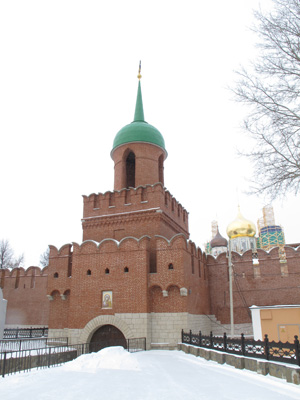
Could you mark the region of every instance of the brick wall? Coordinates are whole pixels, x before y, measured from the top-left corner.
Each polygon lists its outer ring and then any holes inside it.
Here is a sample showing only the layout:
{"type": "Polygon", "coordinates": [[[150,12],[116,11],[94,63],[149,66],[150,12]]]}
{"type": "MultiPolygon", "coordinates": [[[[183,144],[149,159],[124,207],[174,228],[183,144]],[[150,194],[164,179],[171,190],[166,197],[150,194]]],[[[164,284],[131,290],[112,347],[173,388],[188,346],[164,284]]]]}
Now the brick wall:
{"type": "Polygon", "coordinates": [[[0,271],[1,277],[1,285],[3,292],[3,296],[7,301],[6,325],[13,326],[45,326],[48,324],[49,314],[49,302],[46,296],[47,288],[48,271],[47,267],[42,270],[37,267],[31,267],[25,271],[23,268],[16,268],[11,271],[7,270],[0,271]]]}
{"type": "MultiPolygon", "coordinates": [[[[252,260],[252,254],[250,250],[242,255],[233,252],[233,265],[234,274],[233,293],[234,315],[234,323],[251,323],[251,318],[248,311],[248,307],[255,305],[299,304],[300,300],[300,248],[297,250],[287,246],[285,247],[287,260],[286,264],[279,263],[278,248],[274,248],[268,253],[263,250],[258,250],[259,265],[253,265],[252,260]]],[[[229,291],[228,268],[228,261],[224,252],[216,259],[209,255],[207,261],[209,273],[209,280],[211,307],[211,311],[221,322],[225,324],[230,322],[229,311],[229,291]]]]}
{"type": "MultiPolygon", "coordinates": [[[[166,335],[170,335],[169,339],[173,346],[174,339],[180,336],[178,315],[190,315],[192,319],[201,314],[210,314],[207,273],[204,273],[205,268],[205,257],[199,249],[182,234],[177,234],[170,240],[158,235],[153,238],[155,250],[156,272],[150,272],[151,237],[147,236],[137,239],[130,237],[123,239],[119,242],[113,239],[106,239],[98,243],[91,241],[86,241],[80,245],[74,243],[72,249],[67,245],[59,250],[51,246],[49,273],[48,295],[52,296],[50,303],[50,313],[49,328],[55,332],[63,333],[66,328],[78,338],[90,321],[107,316],[138,315],[148,315],[149,317],[140,321],[148,340],[152,341],[152,333],[155,341],[166,340],[166,335]],[[113,298],[112,308],[106,309],[102,307],[102,291],[111,291],[113,298]],[[72,259],[72,276],[68,278],[67,274],[70,254],[72,259]],[[70,289],[63,300],[61,295],[66,293],[70,289]],[[159,320],[159,326],[163,325],[161,330],[157,325],[159,320]],[[168,319],[163,322],[167,314],[168,319]],[[54,274],[59,274],[55,279],[54,274]]],[[[201,329],[201,317],[197,326],[201,329]]],[[[185,327],[187,320],[185,316],[185,327]]]]}

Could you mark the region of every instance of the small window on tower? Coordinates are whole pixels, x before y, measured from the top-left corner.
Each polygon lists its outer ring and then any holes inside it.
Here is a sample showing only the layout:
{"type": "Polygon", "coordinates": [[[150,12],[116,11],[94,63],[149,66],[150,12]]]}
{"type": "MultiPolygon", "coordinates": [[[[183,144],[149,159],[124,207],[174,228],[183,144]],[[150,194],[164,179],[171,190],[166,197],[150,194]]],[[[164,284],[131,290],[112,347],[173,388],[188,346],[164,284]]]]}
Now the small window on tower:
{"type": "Polygon", "coordinates": [[[87,270],[87,275],[90,276],[91,274],[91,270],[89,270],[91,269],[87,270]]]}
{"type": "Polygon", "coordinates": [[[169,270],[173,270],[174,268],[173,264],[171,262],[168,267],[169,270]]]}
{"type": "Polygon", "coordinates": [[[125,273],[128,273],[129,271],[128,267],[125,267],[124,270],[125,273]]]}
{"type": "Polygon", "coordinates": [[[109,274],[110,272],[108,268],[105,269],[105,274],[109,274]]]}
{"type": "Polygon", "coordinates": [[[56,272],[55,274],[54,272],[54,278],[58,278],[59,276],[60,275],[56,272]]]}

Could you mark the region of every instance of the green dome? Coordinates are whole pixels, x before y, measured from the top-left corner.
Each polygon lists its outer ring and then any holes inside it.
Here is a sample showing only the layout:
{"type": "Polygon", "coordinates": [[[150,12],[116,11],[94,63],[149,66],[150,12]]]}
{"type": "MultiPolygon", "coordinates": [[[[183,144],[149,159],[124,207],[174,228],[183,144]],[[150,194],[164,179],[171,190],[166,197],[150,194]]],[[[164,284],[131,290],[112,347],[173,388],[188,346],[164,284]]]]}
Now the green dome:
{"type": "Polygon", "coordinates": [[[120,130],[117,134],[114,140],[113,145],[113,151],[117,147],[121,145],[126,143],[137,142],[145,142],[154,144],[164,149],[165,151],[165,143],[163,137],[159,131],[154,127],[146,122],[139,121],[135,121],[127,125],[120,130]]]}
{"type": "Polygon", "coordinates": [[[150,143],[156,145],[160,147],[166,152],[164,139],[160,132],[153,126],[144,121],[144,115],[142,99],[141,90],[140,80],[139,82],[136,105],[134,118],[133,122],[127,125],[120,130],[115,137],[113,144],[112,152],[119,146],[127,143],[138,142],[143,142],[150,143]]]}

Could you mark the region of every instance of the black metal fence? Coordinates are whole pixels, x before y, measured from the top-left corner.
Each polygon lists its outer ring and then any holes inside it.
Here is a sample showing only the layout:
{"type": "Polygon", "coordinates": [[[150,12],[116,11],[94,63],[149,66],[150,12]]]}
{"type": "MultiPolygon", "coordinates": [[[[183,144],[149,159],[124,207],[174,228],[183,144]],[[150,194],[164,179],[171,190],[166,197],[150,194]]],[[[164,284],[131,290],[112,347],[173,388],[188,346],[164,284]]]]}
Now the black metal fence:
{"type": "Polygon", "coordinates": [[[211,331],[210,335],[206,336],[199,332],[199,334],[194,334],[190,330],[188,334],[182,330],[182,343],[193,345],[199,347],[207,348],[238,355],[249,357],[293,364],[300,366],[300,349],[298,336],[295,336],[294,343],[269,341],[267,334],[263,341],[255,341],[252,339],[245,338],[243,333],[240,338],[228,338],[225,332],[223,336],[213,336],[211,331]]]}
{"type": "Polygon", "coordinates": [[[145,351],[146,349],[146,339],[145,337],[143,338],[135,338],[127,339],[127,348],[128,352],[132,353],[134,352],[145,351]]]}
{"type": "Polygon", "coordinates": [[[28,338],[47,337],[48,335],[48,330],[47,326],[42,328],[12,328],[4,329],[4,333],[3,338],[6,339],[28,338]]]}
{"type": "MultiPolygon", "coordinates": [[[[83,354],[85,354],[93,352],[96,345],[101,347],[101,343],[86,343],[84,344],[78,344],[66,346],[67,345],[59,345],[54,347],[17,351],[6,351],[0,354],[0,376],[4,377],[6,375],[24,371],[24,372],[29,371],[34,368],[40,369],[43,368],[48,368],[60,365],[76,358],[83,354]]],[[[146,350],[146,338],[133,338],[131,339],[127,339],[127,352],[134,352],[146,350]]]]}
{"type": "Polygon", "coordinates": [[[68,337],[60,338],[55,338],[41,337],[39,338],[32,338],[12,339],[8,339],[0,340],[0,352],[28,350],[38,349],[48,347],[52,347],[60,345],[68,345],[68,337]]]}

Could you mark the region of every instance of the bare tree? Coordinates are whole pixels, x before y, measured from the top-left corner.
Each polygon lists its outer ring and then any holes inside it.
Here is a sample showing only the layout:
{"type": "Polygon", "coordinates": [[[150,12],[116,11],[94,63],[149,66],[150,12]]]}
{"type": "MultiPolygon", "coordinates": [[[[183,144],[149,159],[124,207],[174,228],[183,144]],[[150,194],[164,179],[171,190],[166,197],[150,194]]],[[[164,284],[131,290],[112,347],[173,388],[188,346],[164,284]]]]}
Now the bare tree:
{"type": "Polygon", "coordinates": [[[23,254],[16,258],[15,258],[13,249],[12,249],[10,244],[8,240],[2,239],[0,242],[0,269],[10,269],[19,267],[23,265],[24,261],[24,256],[23,254]]]}
{"type": "Polygon", "coordinates": [[[49,265],[49,259],[50,251],[49,246],[46,251],[40,255],[40,265],[43,267],[45,267],[49,265]]]}
{"type": "Polygon", "coordinates": [[[253,192],[266,194],[270,199],[284,196],[289,192],[297,194],[300,188],[300,97],[300,0],[273,0],[274,8],[271,12],[267,13],[260,11],[254,12],[258,23],[254,30],[259,36],[260,40],[258,46],[261,54],[248,70],[243,68],[238,72],[238,83],[234,90],[237,100],[249,106],[250,110],[248,116],[244,122],[246,130],[254,140],[255,146],[249,151],[241,151],[242,154],[250,158],[254,163],[253,192]]]}

